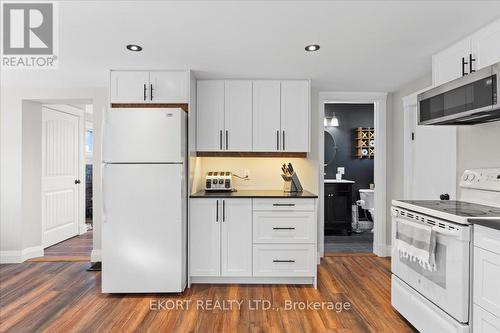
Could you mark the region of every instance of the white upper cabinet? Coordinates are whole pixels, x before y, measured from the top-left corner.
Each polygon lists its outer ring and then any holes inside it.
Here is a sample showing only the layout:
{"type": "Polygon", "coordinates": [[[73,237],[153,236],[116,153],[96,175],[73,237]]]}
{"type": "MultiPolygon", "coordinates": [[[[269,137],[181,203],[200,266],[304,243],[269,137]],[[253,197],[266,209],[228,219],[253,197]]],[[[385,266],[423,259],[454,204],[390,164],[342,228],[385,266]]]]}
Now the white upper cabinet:
{"type": "Polygon", "coordinates": [[[500,20],[497,20],[468,37],[462,40],[433,56],[432,61],[433,85],[436,86],[463,76],[500,61],[500,20]]]}
{"type": "Polygon", "coordinates": [[[252,81],[244,80],[226,80],[225,83],[224,134],[224,151],[252,151],[252,81]]]}
{"type": "Polygon", "coordinates": [[[189,71],[111,71],[110,78],[110,97],[111,103],[188,103],[189,71]]]}
{"type": "Polygon", "coordinates": [[[469,56],[471,53],[471,42],[470,38],[466,38],[437,54],[433,56],[432,60],[433,76],[433,85],[437,86],[460,77],[467,74],[470,70],[468,62],[469,62],[469,56]]]}
{"type": "Polygon", "coordinates": [[[110,98],[112,103],[145,103],[149,101],[149,97],[148,93],[149,89],[149,72],[145,71],[111,71],[110,78],[110,98]]]}
{"type": "Polygon", "coordinates": [[[281,126],[282,130],[281,137],[281,147],[283,151],[292,152],[309,152],[309,146],[309,81],[298,80],[296,81],[281,81],[281,126]]]}
{"type": "Polygon", "coordinates": [[[281,105],[280,89],[280,81],[263,80],[261,81],[253,81],[253,151],[260,151],[265,152],[280,151],[281,123],[280,109],[281,105]]]}
{"type": "Polygon", "coordinates": [[[197,151],[223,151],[224,111],[224,80],[198,80],[197,85],[197,151]]]}
{"type": "Polygon", "coordinates": [[[309,152],[309,147],[310,105],[309,86],[309,81],[303,80],[287,80],[283,81],[263,80],[250,81],[246,80],[199,80],[197,86],[198,90],[197,109],[197,151],[250,152],[309,152]]]}
{"type": "Polygon", "coordinates": [[[150,97],[150,101],[154,103],[188,103],[188,88],[189,84],[188,77],[188,72],[184,71],[155,71],[150,73],[150,97]]]}
{"type": "Polygon", "coordinates": [[[500,61],[500,20],[497,20],[479,31],[472,36],[472,53],[476,61],[475,67],[473,64],[473,69],[479,69],[493,64],[500,61]]]}

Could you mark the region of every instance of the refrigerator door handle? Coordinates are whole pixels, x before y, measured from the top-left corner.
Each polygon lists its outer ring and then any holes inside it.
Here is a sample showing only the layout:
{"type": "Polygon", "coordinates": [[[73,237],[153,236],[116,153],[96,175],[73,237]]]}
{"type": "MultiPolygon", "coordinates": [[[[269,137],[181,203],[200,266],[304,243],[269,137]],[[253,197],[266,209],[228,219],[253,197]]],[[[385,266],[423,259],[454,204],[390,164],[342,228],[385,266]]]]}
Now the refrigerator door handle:
{"type": "Polygon", "coordinates": [[[102,222],[105,223],[106,221],[106,206],[105,193],[106,195],[105,186],[105,172],[107,165],[108,164],[102,164],[101,169],[101,178],[102,204],[102,222]]]}
{"type": "Polygon", "coordinates": [[[225,222],[225,200],[222,200],[222,222],[225,222]]]}

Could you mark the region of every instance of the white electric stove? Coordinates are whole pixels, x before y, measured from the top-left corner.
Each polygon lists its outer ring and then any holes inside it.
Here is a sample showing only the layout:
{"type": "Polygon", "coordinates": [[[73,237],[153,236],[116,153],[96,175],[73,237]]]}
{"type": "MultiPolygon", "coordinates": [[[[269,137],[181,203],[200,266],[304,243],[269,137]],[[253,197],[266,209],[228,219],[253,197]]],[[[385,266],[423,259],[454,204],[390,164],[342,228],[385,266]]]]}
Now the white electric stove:
{"type": "Polygon", "coordinates": [[[394,245],[396,225],[401,219],[431,226],[436,235],[436,271],[428,271],[416,263],[400,256],[396,247],[392,251],[392,305],[411,323],[421,332],[471,332],[469,327],[471,302],[470,288],[471,260],[471,235],[474,221],[488,219],[500,220],[500,168],[466,170],[460,179],[460,201],[436,200],[393,200],[392,205],[392,237],[394,245]]]}

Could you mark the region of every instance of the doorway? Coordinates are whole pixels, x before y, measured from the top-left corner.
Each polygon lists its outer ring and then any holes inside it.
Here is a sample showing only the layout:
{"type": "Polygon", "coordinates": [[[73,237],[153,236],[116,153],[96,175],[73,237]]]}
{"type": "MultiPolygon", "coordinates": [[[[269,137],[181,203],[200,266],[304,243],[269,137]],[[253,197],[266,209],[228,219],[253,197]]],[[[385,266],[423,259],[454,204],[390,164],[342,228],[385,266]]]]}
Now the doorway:
{"type": "Polygon", "coordinates": [[[34,234],[28,237],[39,238],[40,250],[40,257],[30,260],[35,261],[90,261],[93,240],[92,229],[92,214],[88,214],[87,203],[93,203],[85,188],[87,182],[86,169],[88,164],[92,165],[93,149],[87,150],[85,136],[86,128],[92,128],[92,104],[73,101],[25,101],[23,105],[23,187],[25,210],[30,212],[26,220],[31,225],[30,230],[34,234]]]}
{"type": "MultiPolygon", "coordinates": [[[[390,256],[390,245],[387,244],[387,213],[386,190],[386,166],[387,162],[386,141],[386,107],[387,93],[339,92],[320,92],[318,102],[318,127],[323,130],[318,131],[319,173],[319,196],[318,215],[319,219],[318,226],[318,236],[319,252],[321,256],[325,256],[325,204],[328,199],[328,193],[325,192],[325,133],[324,129],[325,123],[325,104],[369,104],[373,105],[373,112],[374,122],[373,129],[376,136],[374,151],[376,152],[376,158],[373,159],[373,164],[374,202],[373,220],[376,222],[373,225],[373,254],[380,256],[390,256]]],[[[340,173],[335,170],[335,174],[340,173]]]]}
{"type": "Polygon", "coordinates": [[[325,252],[327,256],[333,253],[373,253],[374,202],[374,168],[375,150],[374,103],[325,103],[324,108],[324,206],[324,226],[325,252]]]}

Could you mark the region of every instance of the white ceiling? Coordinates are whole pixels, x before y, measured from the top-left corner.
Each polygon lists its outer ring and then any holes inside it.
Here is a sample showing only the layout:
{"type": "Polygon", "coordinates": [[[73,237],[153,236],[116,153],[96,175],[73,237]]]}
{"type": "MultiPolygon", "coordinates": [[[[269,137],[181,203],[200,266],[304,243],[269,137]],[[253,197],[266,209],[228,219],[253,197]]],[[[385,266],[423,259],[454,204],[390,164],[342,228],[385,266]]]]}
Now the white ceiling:
{"type": "Polygon", "coordinates": [[[114,68],[160,69],[167,68],[191,68],[199,78],[311,78],[314,86],[321,90],[362,91],[395,91],[404,84],[431,72],[431,55],[471,33],[500,16],[500,1],[250,1],[63,1],[59,7],[60,28],[59,57],[59,69],[50,71],[2,71],[2,86],[23,85],[65,87],[107,85],[107,69],[114,68]],[[320,52],[306,54],[304,46],[311,43],[321,44],[320,52]],[[138,53],[127,51],[124,46],[131,43],[142,45],[143,51],[138,53]]]}

